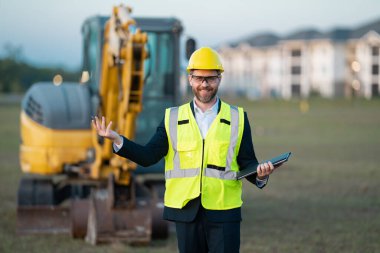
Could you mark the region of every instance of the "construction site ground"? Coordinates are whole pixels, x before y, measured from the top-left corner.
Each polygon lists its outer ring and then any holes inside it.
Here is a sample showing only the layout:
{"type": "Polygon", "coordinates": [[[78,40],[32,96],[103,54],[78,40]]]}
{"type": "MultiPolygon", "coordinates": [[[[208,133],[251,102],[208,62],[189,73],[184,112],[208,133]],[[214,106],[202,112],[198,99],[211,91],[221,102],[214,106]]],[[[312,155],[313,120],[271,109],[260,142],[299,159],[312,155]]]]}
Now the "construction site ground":
{"type": "MultiPolygon", "coordinates": [[[[293,154],[288,163],[273,174],[264,190],[259,190],[245,180],[244,187],[243,222],[241,228],[241,252],[281,253],[360,252],[380,252],[380,154],[380,99],[374,99],[369,101],[361,99],[341,100],[324,100],[317,98],[302,103],[298,100],[285,101],[269,100],[255,102],[239,99],[225,99],[229,102],[243,106],[248,113],[251,124],[254,143],[257,157],[263,160],[290,150],[293,154]]],[[[168,241],[153,241],[148,247],[132,247],[121,243],[93,246],[86,244],[84,240],[73,239],[68,235],[36,235],[20,236],[16,234],[16,213],[18,181],[22,175],[18,164],[19,144],[19,121],[20,107],[17,101],[13,102],[0,103],[0,242],[0,252],[36,252],[40,253],[61,252],[134,252],[138,253],[147,252],[158,253],[177,252],[175,233],[172,229],[168,241]]]]}

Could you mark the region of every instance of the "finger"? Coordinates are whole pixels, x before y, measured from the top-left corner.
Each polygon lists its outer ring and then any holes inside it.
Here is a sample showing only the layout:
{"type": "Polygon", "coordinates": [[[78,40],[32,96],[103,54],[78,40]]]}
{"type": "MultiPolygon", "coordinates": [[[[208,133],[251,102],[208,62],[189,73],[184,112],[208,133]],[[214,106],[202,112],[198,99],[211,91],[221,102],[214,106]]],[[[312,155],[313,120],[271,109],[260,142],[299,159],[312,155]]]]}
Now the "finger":
{"type": "Polygon", "coordinates": [[[97,130],[100,130],[100,125],[99,120],[97,116],[95,116],[95,121],[97,130]]]}
{"type": "Polygon", "coordinates": [[[257,168],[257,174],[260,176],[264,175],[263,174],[263,169],[261,164],[259,164],[257,168]]]}
{"type": "Polygon", "coordinates": [[[107,127],[106,132],[107,133],[109,133],[110,130],[112,125],[112,121],[111,120],[107,127]]]}
{"type": "Polygon", "coordinates": [[[102,121],[101,126],[103,130],[106,129],[105,124],[105,118],[106,117],[102,116],[102,121]]]}
{"type": "Polygon", "coordinates": [[[265,175],[267,176],[271,174],[271,171],[269,167],[267,169],[266,167],[265,175]]]}
{"type": "Polygon", "coordinates": [[[262,164],[263,169],[262,172],[264,176],[266,176],[270,174],[270,167],[268,163],[269,162],[266,162],[262,164]]]}
{"type": "Polygon", "coordinates": [[[96,124],[94,119],[91,120],[91,121],[94,128],[97,129],[96,124]]]}
{"type": "Polygon", "coordinates": [[[266,175],[270,175],[273,171],[273,169],[274,169],[272,164],[270,162],[266,163],[268,164],[268,166],[266,175]]]}

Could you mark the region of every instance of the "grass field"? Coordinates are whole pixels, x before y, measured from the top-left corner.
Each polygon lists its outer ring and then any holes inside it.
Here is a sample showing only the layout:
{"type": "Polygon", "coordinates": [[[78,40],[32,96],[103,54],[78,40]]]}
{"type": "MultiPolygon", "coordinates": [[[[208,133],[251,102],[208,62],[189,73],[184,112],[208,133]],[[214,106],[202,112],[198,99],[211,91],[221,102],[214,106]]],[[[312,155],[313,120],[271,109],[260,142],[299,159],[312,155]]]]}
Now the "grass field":
{"type": "MultiPolygon", "coordinates": [[[[298,252],[307,253],[342,252],[369,253],[380,252],[380,100],[338,100],[334,101],[315,99],[309,101],[310,110],[306,113],[300,113],[298,101],[262,101],[258,102],[238,101],[230,101],[244,107],[250,118],[256,154],[261,161],[286,151],[292,151],[293,155],[288,163],[279,169],[272,175],[266,188],[260,191],[245,181],[244,186],[243,222],[241,232],[241,252],[293,253],[298,252]]],[[[75,240],[63,235],[33,236],[19,236],[15,234],[16,214],[16,195],[18,181],[21,175],[18,162],[19,128],[19,106],[0,104],[0,200],[0,252],[163,252],[177,252],[175,235],[173,232],[168,241],[153,242],[151,246],[134,248],[121,244],[104,245],[93,247],[80,240],[75,240]]]]}

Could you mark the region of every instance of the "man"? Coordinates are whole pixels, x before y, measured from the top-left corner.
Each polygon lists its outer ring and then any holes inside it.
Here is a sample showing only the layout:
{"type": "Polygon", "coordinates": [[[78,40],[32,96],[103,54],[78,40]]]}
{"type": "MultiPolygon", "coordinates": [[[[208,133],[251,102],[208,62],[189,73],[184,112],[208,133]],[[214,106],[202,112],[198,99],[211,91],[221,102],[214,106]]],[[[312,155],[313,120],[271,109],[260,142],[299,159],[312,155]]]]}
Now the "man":
{"type": "Polygon", "coordinates": [[[256,158],[253,147],[250,127],[248,119],[242,108],[231,106],[219,99],[217,92],[222,78],[221,74],[224,70],[218,54],[210,48],[204,47],[195,51],[190,58],[187,70],[189,74],[188,79],[195,97],[191,102],[178,107],[167,109],[163,120],[149,143],[144,146],[139,145],[131,141],[111,130],[112,121],[106,126],[104,116],[101,121],[96,117],[93,123],[99,135],[111,139],[114,143],[114,152],[143,166],[148,166],[157,162],[165,156],[165,170],[166,188],[164,202],[164,219],[175,222],[179,249],[180,253],[225,252],[231,253],[239,252],[240,240],[241,205],[242,182],[235,179],[237,171],[253,166],[257,167],[257,174],[246,178],[261,189],[265,186],[269,175],[273,172],[274,168],[270,162],[259,164],[256,158]]]}

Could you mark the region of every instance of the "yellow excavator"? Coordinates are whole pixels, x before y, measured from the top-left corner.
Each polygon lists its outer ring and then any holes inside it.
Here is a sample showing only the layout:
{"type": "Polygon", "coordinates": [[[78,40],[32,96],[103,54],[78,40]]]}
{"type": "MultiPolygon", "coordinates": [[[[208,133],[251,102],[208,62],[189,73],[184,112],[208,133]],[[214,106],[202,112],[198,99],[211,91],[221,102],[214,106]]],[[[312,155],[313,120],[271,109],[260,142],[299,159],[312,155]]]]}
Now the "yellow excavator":
{"type": "MultiPolygon", "coordinates": [[[[83,42],[83,74],[80,83],[36,83],[27,92],[22,100],[21,121],[20,165],[24,174],[18,188],[17,227],[18,233],[69,233],[74,237],[84,238],[91,244],[119,240],[134,244],[145,244],[156,238],[168,238],[168,223],[162,219],[164,184],[163,173],[164,169],[163,160],[151,167],[143,168],[127,160],[113,154],[111,142],[98,136],[95,130],[91,128],[91,115],[104,116],[113,122],[117,132],[140,143],[146,143],[163,117],[164,108],[173,106],[179,103],[180,61],[180,42],[182,27],[180,21],[174,18],[131,18],[131,8],[121,5],[114,8],[111,17],[94,16],[86,20],[82,26],[83,42]]],[[[193,39],[186,41],[186,54],[190,55],[196,45],[193,39]]]]}

